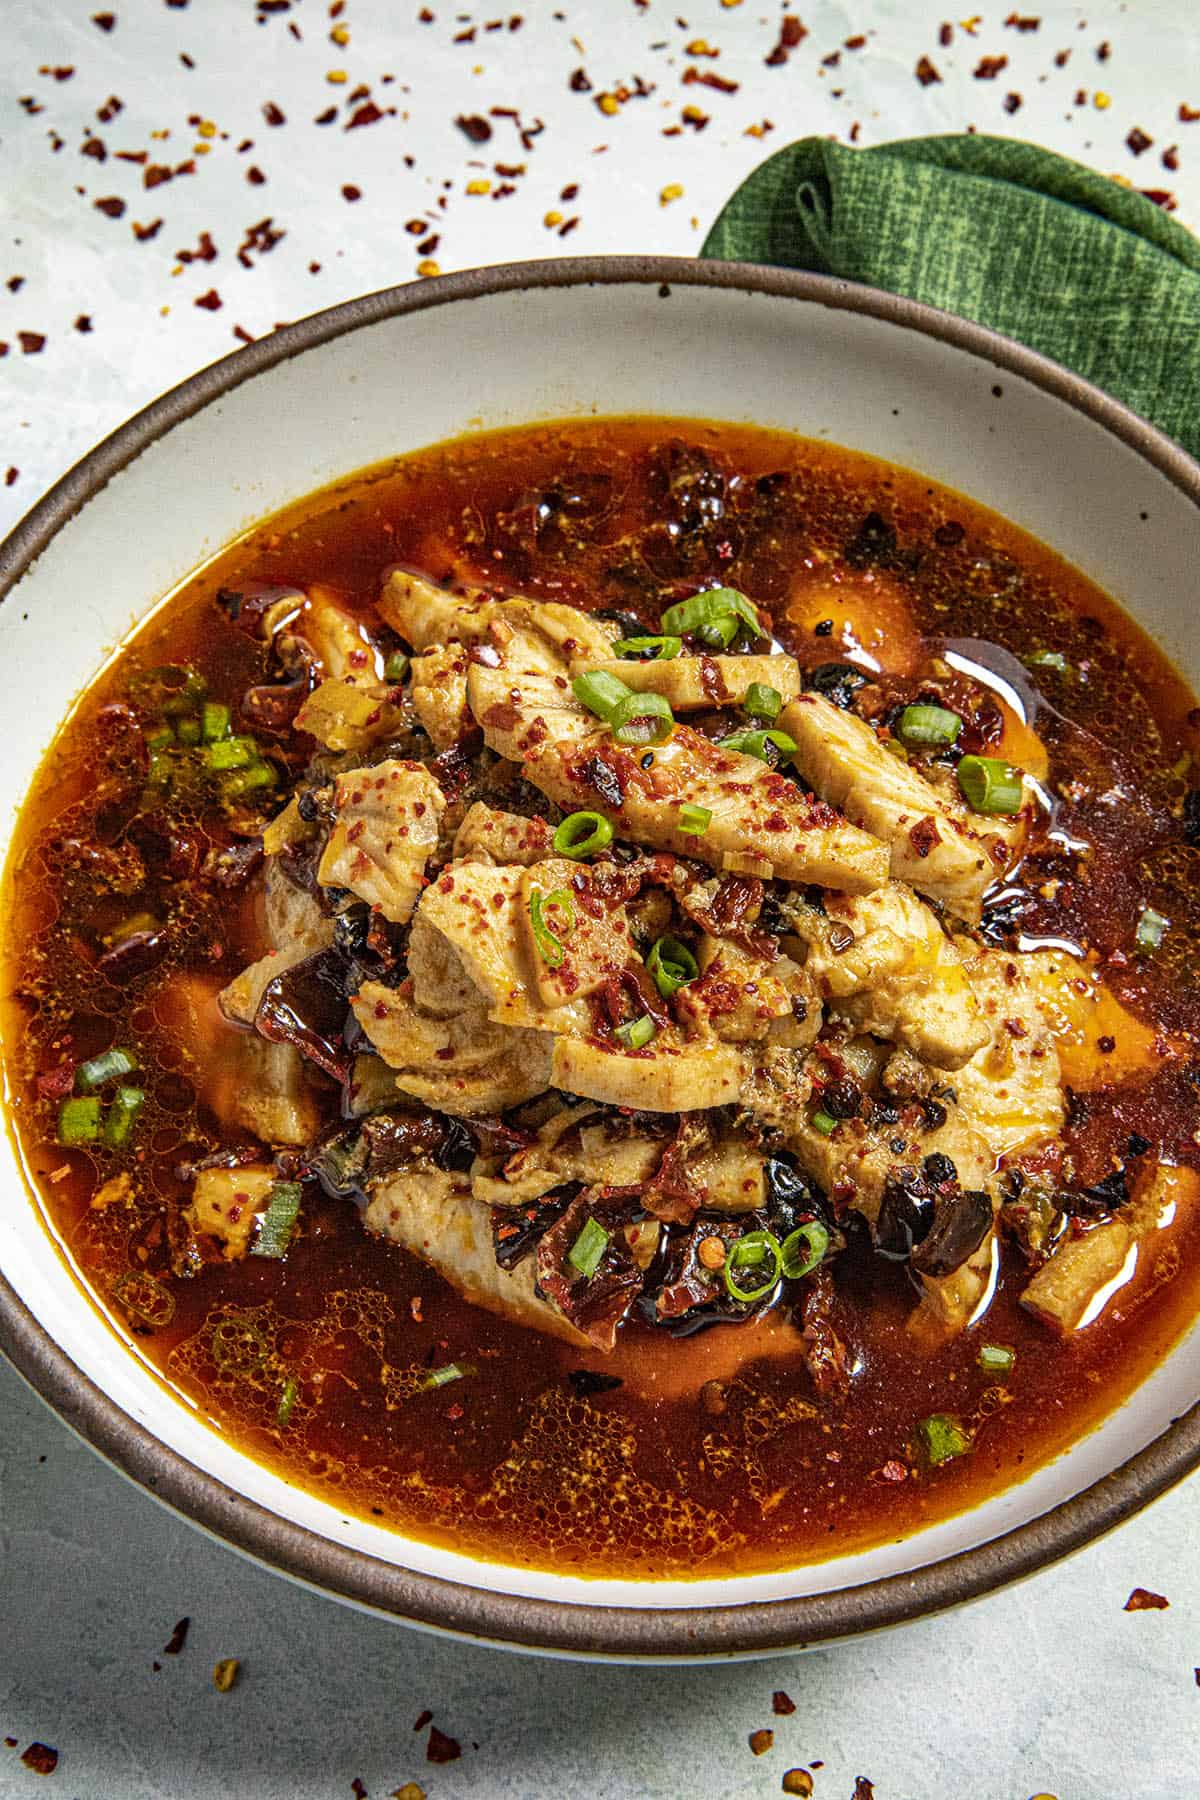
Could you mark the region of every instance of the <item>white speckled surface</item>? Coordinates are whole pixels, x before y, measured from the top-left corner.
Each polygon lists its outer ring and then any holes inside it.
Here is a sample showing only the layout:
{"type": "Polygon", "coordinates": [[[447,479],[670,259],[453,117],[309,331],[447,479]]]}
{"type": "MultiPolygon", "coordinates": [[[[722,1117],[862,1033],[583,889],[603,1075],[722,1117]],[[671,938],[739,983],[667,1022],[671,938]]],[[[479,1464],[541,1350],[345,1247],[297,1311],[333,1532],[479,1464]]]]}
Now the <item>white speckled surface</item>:
{"type": "MultiPolygon", "coordinates": [[[[90,0],[116,12],[109,32],[76,0],[50,8],[8,8],[0,73],[0,387],[0,528],[7,528],[78,455],[145,401],[235,345],[234,326],[255,335],[352,294],[410,278],[425,255],[447,270],[487,261],[573,252],[694,250],[726,194],[761,157],[798,134],[829,131],[864,142],[967,126],[1019,133],[1178,198],[1178,218],[1200,221],[1200,124],[1179,122],[1180,102],[1200,108],[1200,18],[1193,0],[1041,7],[1039,30],[1006,28],[1001,7],[939,44],[940,9],[925,0],[797,4],[809,34],[784,68],[764,66],[778,32],[779,5],[568,0],[498,14],[402,0],[349,0],[336,21],[311,0],[257,18],[252,0],[90,0]],[[605,117],[595,101],[640,76],[655,89],[605,117]],[[284,235],[270,252],[237,254],[248,228],[267,218],[284,235]],[[492,139],[475,145],[452,123],[457,114],[490,115],[492,139]],[[681,80],[689,66],[739,82],[733,95],[681,80]],[[346,133],[345,121],[368,102],[397,112],[346,133]],[[146,188],[146,168],[191,162],[196,170],[146,188]],[[494,106],[546,126],[523,147],[515,124],[494,106]],[[711,120],[663,137],[690,104],[711,120]],[[974,79],[981,57],[1009,57],[994,80],[974,79]],[[921,87],[912,70],[925,53],[943,79],[921,87]],[[1135,125],[1155,141],[1135,159],[1124,140],[1135,125]],[[216,258],[183,262],[206,231],[216,258]],[[45,335],[41,350],[22,350],[21,332],[45,335]],[[567,86],[582,67],[593,91],[567,86]],[[699,38],[721,56],[686,51],[699,38]],[[265,101],[287,122],[267,125],[265,101]]],[[[57,1746],[60,1762],[44,1791],[77,1800],[312,1800],[353,1795],[356,1777],[373,1800],[415,1779],[433,1800],[777,1795],[784,1769],[813,1764],[817,1800],[851,1800],[858,1775],[874,1783],[876,1800],[1180,1799],[1197,1793],[1200,1560],[1190,1554],[1195,1479],[1103,1544],[1025,1586],[941,1621],[819,1655],[707,1671],[587,1669],[448,1645],[354,1614],[248,1566],[165,1513],[110,1472],[0,1366],[0,1741],[0,1800],[44,1790],[19,1755],[33,1739],[57,1746]],[[427,1708],[464,1749],[460,1762],[433,1768],[412,1722],[427,1708]],[[210,1682],[214,1660],[241,1657],[242,1683],[223,1697],[210,1682]],[[1122,1612],[1134,1585],[1169,1596],[1169,1611],[1122,1612]],[[180,1656],[161,1655],[176,1618],[193,1619],[180,1656]],[[747,1735],[774,1725],[776,1747],[756,1760],[747,1735]],[[777,1686],[798,1703],[791,1718],[771,1716],[777,1686]]]]}

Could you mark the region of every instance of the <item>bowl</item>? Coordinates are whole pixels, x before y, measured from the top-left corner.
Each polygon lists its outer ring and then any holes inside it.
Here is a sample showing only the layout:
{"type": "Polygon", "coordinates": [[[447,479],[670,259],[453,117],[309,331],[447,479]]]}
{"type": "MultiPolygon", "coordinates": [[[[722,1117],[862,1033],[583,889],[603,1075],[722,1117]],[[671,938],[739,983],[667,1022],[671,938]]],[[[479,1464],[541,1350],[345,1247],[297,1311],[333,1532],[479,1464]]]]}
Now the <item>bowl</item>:
{"type": "MultiPolygon", "coordinates": [[[[203,370],[130,421],[70,471],[0,547],[0,657],[10,703],[0,775],[0,857],[27,785],[53,733],[112,645],[180,579],[260,517],[365,465],[474,429],[593,414],[659,413],[755,422],[869,451],[967,492],[1050,544],[1121,601],[1194,678],[1200,675],[1200,627],[1190,601],[1200,554],[1200,467],[1147,424],[1070,373],[983,328],[848,283],[758,267],[648,258],[599,258],[503,266],[384,291],[320,313],[203,370]]],[[[0,1143],[0,1347],[62,1419],[140,1486],[228,1545],[313,1588],[397,1619],[481,1641],[592,1658],[686,1660],[771,1654],[892,1626],[969,1599],[1036,1570],[1116,1525],[1200,1463],[1200,1329],[1188,1333],[1127,1402],[1057,1460],[974,1509],[897,1542],[790,1571],[688,1581],[591,1580],[480,1560],[393,1534],[294,1488],[229,1445],[117,1340],[35,1211],[12,1139],[0,1143]]]]}

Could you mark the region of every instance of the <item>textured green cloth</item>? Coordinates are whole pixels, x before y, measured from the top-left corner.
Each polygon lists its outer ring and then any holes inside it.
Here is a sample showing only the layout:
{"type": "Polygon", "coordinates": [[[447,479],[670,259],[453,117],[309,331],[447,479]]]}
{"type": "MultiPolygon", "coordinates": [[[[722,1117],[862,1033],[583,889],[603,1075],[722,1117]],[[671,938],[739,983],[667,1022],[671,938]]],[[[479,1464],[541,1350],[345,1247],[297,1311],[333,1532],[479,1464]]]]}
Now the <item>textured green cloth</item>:
{"type": "Polygon", "coordinates": [[[831,274],[903,295],[985,324],[1072,369],[1119,399],[1200,456],[1200,242],[1146,198],[1072,161],[1018,140],[966,135],[904,140],[860,151],[813,137],[778,152],[754,172],[726,205],[703,246],[703,257],[754,261],[831,274]]]}

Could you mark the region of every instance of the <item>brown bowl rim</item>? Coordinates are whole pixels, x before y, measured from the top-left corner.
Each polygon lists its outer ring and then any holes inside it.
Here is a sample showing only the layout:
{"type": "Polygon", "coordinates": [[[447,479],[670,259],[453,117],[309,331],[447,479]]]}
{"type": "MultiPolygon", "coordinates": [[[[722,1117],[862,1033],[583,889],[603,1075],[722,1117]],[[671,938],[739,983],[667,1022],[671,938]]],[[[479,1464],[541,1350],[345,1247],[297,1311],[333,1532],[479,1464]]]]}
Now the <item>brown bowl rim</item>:
{"type": "MultiPolygon", "coordinates": [[[[945,1610],[1037,1572],[1120,1525],[1200,1464],[1200,1402],[1138,1454],[1042,1516],[983,1544],[907,1572],[815,1595],[717,1607],[606,1606],[515,1596],[419,1573],[339,1545],[250,1501],[160,1442],[78,1369],[0,1274],[0,1350],[64,1422],[134,1483],[233,1549],[317,1591],[406,1623],[480,1642],[589,1659],[687,1661],[765,1656],[882,1630],[945,1610]]],[[[1200,506],[1200,465],[1155,427],[1074,373],[985,327],[900,297],[823,276],[759,265],[647,256],[597,256],[496,265],[383,290],[340,304],[285,327],[197,372],[121,425],[61,478],[0,544],[0,603],[59,530],[125,466],[166,432],[250,378],[332,339],[385,319],[514,290],[630,283],[671,287],[735,289],[858,313],[949,344],[1032,383],[1101,425],[1200,506]]]]}

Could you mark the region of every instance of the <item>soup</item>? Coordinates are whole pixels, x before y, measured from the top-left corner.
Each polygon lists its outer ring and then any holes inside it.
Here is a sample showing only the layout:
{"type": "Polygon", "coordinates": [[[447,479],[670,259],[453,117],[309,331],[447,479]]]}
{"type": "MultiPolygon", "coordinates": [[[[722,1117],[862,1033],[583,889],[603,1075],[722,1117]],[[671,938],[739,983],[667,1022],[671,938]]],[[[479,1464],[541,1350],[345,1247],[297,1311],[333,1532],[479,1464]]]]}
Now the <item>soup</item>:
{"type": "Polygon", "coordinates": [[[48,1225],[118,1332],[235,1443],[297,1485],[416,1537],[518,1564],[649,1578],[785,1567],[911,1533],[1004,1487],[1075,1440],[1141,1382],[1196,1312],[1200,711],[1164,658],[1111,601],[1041,545],[961,496],[861,455],[754,428],[636,418],[481,434],[366,472],[257,527],[164,601],[77,703],[29,793],[6,877],[3,1046],[13,1125],[48,1225]]]}

